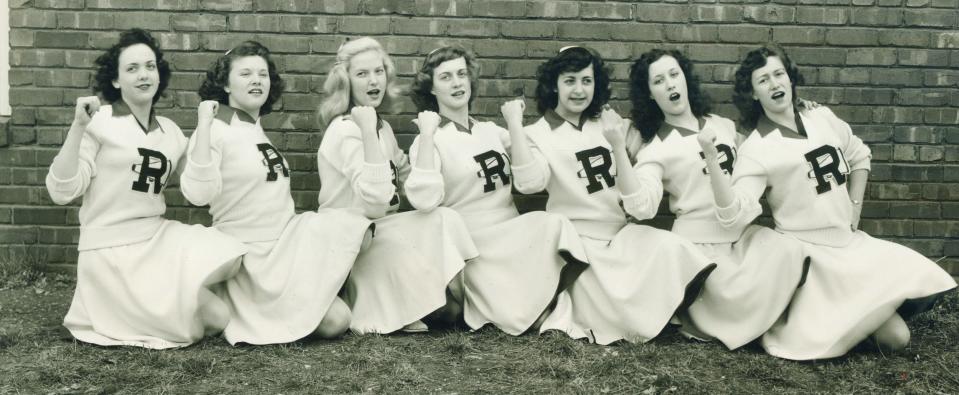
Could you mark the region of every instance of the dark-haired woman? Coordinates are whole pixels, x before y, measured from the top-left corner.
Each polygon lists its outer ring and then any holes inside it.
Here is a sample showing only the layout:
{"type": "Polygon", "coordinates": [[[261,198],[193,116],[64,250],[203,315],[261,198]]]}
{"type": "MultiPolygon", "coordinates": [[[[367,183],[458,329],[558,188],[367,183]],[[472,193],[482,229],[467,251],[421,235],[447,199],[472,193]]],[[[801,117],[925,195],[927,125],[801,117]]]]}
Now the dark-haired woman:
{"type": "MultiPolygon", "coordinates": [[[[570,264],[564,283],[584,268],[586,258],[580,241],[571,223],[561,216],[540,211],[519,215],[512,198],[512,179],[508,151],[511,146],[508,131],[491,122],[479,122],[468,115],[478,77],[478,65],[472,53],[457,47],[442,47],[428,54],[413,83],[412,98],[420,112],[417,122],[420,133],[410,148],[412,170],[405,187],[410,203],[419,210],[429,211],[441,206],[452,208],[461,214],[481,254],[464,268],[464,319],[475,330],[490,322],[508,334],[517,335],[534,328],[538,317],[546,317],[548,307],[561,289],[560,280],[566,265],[570,264]]],[[[522,124],[522,102],[510,102],[502,107],[512,123],[522,124]]]]}
{"type": "Polygon", "coordinates": [[[361,216],[342,211],[326,210],[296,214],[290,188],[290,169],[287,162],[265,134],[259,119],[272,111],[272,106],[281,96],[284,85],[267,48],[256,42],[247,41],[230,50],[212,65],[199,91],[198,126],[190,141],[189,159],[182,181],[182,192],[195,205],[209,205],[215,227],[245,243],[249,249],[240,272],[227,283],[227,295],[234,316],[223,334],[230,343],[269,344],[291,342],[313,334],[322,338],[333,338],[345,332],[350,324],[350,309],[337,296],[359,251],[370,222],[361,216]]]}
{"type": "Polygon", "coordinates": [[[428,331],[427,323],[445,325],[458,323],[462,308],[461,274],[466,261],[477,256],[476,248],[459,214],[447,207],[428,212],[417,211],[398,213],[402,185],[411,171],[407,156],[399,147],[390,124],[380,118],[377,112],[394,104],[397,94],[394,65],[378,41],[367,36],[344,43],[337,52],[336,62],[327,77],[324,88],[327,95],[320,107],[321,118],[328,125],[316,157],[322,186],[318,198],[321,208],[343,209],[362,214],[375,221],[375,233],[369,247],[360,254],[347,282],[344,295],[354,313],[351,329],[355,334],[428,331]]]}
{"type": "Polygon", "coordinates": [[[644,144],[636,157],[635,169],[642,185],[644,203],[626,207],[634,209],[627,212],[638,220],[653,218],[657,213],[664,191],[669,194],[669,209],[677,216],[671,231],[695,243],[718,267],[707,280],[700,298],[680,317],[684,333],[701,339],[716,338],[730,349],[735,349],[759,337],[771,327],[786,309],[802,277],[805,257],[798,241],[767,228],[754,225],[726,229],[716,217],[714,195],[731,194],[730,179],[736,159],[738,135],[733,121],[710,113],[709,99],[701,89],[691,62],[680,51],[655,49],[641,55],[633,64],[630,75],[630,91],[633,120],[644,144]]]}
{"type": "Polygon", "coordinates": [[[955,281],[932,261],[901,245],[876,239],[857,229],[870,163],[870,150],[852,131],[850,126],[824,107],[800,114],[795,107],[795,88],[803,81],[798,69],[780,47],[764,46],[747,54],[736,74],[734,102],[740,111],[742,127],[750,131],[740,146],[740,155],[733,175],[733,194],[717,197],[718,217],[725,226],[736,227],[751,222],[761,211],[759,199],[767,188],[766,198],[771,208],[777,230],[800,240],[812,261],[805,284],[795,294],[788,312],[763,338],[763,346],[772,355],[795,360],[817,359],[841,356],[858,343],[871,335],[880,346],[895,349],[905,347],[911,335],[903,319],[930,308],[939,295],[956,287],[955,281]]]}
{"type": "Polygon", "coordinates": [[[239,267],[239,258],[246,250],[243,245],[213,229],[197,225],[190,226],[163,218],[166,208],[163,192],[181,161],[188,142],[179,127],[167,118],[155,114],[153,106],[169,82],[170,70],[155,39],[146,31],[135,29],[121,33],[119,41],[98,58],[94,90],[110,104],[101,106],[96,95],[77,99],[74,120],[60,151],[53,161],[46,179],[47,188],[54,203],[65,204],[83,195],[79,216],[80,226],[77,284],[71,307],[63,322],[77,340],[105,346],[126,345],[158,349],[187,346],[206,335],[222,331],[229,319],[229,308],[211,289],[234,274],[239,267]]]}
{"type": "Polygon", "coordinates": [[[621,204],[626,207],[639,204],[640,186],[627,154],[625,139],[627,123],[611,110],[601,110],[610,97],[609,74],[601,58],[595,51],[581,47],[565,48],[538,68],[537,107],[544,116],[527,128],[519,128],[516,122],[509,122],[515,186],[521,193],[535,193],[545,189],[549,194],[545,211],[564,215],[572,221],[584,244],[589,265],[569,289],[561,294],[557,307],[542,326],[542,330],[559,329],[576,338],[587,337],[601,345],[623,339],[633,342],[644,342],[658,335],[673,315],[684,310],[696,297],[704,280],[715,266],[690,243],[666,231],[627,223],[621,204]]]}

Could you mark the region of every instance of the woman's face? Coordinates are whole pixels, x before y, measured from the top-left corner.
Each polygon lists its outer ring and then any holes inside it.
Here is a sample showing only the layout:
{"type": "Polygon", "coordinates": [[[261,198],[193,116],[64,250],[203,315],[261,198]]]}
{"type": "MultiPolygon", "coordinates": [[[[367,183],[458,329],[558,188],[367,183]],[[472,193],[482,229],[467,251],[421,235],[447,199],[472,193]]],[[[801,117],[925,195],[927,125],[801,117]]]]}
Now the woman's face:
{"type": "Polygon", "coordinates": [[[759,101],[766,113],[777,114],[782,113],[792,108],[792,87],[790,79],[784,65],[778,56],[771,56],[766,59],[766,64],[752,72],[751,79],[753,94],[753,98],[759,101]]]}
{"type": "Polygon", "coordinates": [[[129,104],[138,105],[152,105],[153,99],[157,92],[159,84],[159,73],[155,54],[151,48],[145,44],[134,44],[121,50],[118,59],[118,78],[112,82],[114,88],[119,89],[123,100],[129,104]]]}
{"type": "Polygon", "coordinates": [[[465,58],[461,57],[454,59],[445,61],[438,65],[433,71],[431,93],[436,97],[439,109],[441,113],[449,111],[460,111],[468,106],[471,95],[471,84],[469,72],[465,58]]]}
{"type": "Polygon", "coordinates": [[[558,101],[556,112],[562,115],[574,116],[578,116],[589,107],[593,98],[595,87],[593,66],[589,65],[581,70],[574,72],[565,72],[560,74],[557,80],[557,89],[558,101]]]}
{"type": "Polygon", "coordinates": [[[650,64],[648,74],[649,91],[653,99],[665,115],[680,116],[690,110],[686,77],[677,60],[673,56],[665,55],[650,64]]]}
{"type": "Polygon", "coordinates": [[[231,63],[227,87],[223,88],[229,94],[229,106],[240,109],[255,117],[260,114],[260,110],[268,98],[271,86],[268,65],[265,59],[260,56],[245,56],[234,59],[231,63]]]}
{"type": "Polygon", "coordinates": [[[353,105],[377,107],[381,104],[385,95],[387,86],[387,76],[385,66],[381,55],[378,51],[372,50],[368,50],[353,56],[349,61],[347,69],[350,81],[351,96],[353,105]]]}

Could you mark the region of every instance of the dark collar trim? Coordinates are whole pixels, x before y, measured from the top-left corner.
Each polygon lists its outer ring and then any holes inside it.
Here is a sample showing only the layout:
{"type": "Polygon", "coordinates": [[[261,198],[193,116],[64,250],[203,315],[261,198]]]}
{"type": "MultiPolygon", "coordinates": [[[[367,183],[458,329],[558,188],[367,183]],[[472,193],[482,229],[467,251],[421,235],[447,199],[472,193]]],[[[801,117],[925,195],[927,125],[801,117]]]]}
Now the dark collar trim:
{"type": "MultiPolygon", "coordinates": [[[[668,123],[664,121],[659,128],[656,133],[657,136],[661,141],[666,139],[671,133],[676,132],[680,134],[680,136],[684,137],[696,134],[698,132],[689,129],[678,126],[673,125],[668,123]]],[[[704,117],[698,117],[697,120],[699,129],[702,130],[705,125],[706,121],[704,117]]]]}
{"type": "Polygon", "coordinates": [[[774,130],[779,129],[782,136],[786,138],[801,139],[807,139],[807,134],[800,115],[799,108],[794,109],[794,116],[798,131],[793,130],[785,126],[778,124],[770,119],[763,113],[758,120],[756,129],[760,134],[761,137],[765,137],[774,130]]]}
{"type": "Polygon", "coordinates": [[[220,120],[227,124],[231,124],[234,114],[236,114],[238,120],[246,123],[255,124],[256,120],[250,115],[246,112],[221,103],[218,110],[217,114],[215,118],[220,120]]]}
{"type": "Polygon", "coordinates": [[[552,109],[550,109],[545,112],[544,117],[547,122],[553,131],[566,123],[568,123],[575,129],[581,132],[583,127],[589,118],[581,114],[579,124],[574,124],[561,116],[552,109]]]}
{"type": "Polygon", "coordinates": [[[440,115],[442,122],[443,120],[441,127],[445,127],[452,123],[457,131],[463,132],[468,134],[472,134],[471,130],[474,125],[475,127],[475,120],[470,117],[467,118],[468,125],[463,125],[441,114],[440,115]]]}
{"type": "MultiPolygon", "coordinates": [[[[385,122],[377,113],[377,123],[376,121],[377,136],[379,136],[379,131],[384,128],[385,122]]],[[[344,113],[340,116],[345,120],[351,120],[350,112],[348,111],[344,113]]]]}
{"type": "Polygon", "coordinates": [[[148,125],[144,126],[132,113],[132,111],[122,98],[111,104],[113,108],[112,115],[114,117],[134,116],[133,117],[137,124],[145,134],[153,130],[159,129],[165,133],[156,118],[155,110],[151,105],[150,113],[148,117],[148,125]]]}

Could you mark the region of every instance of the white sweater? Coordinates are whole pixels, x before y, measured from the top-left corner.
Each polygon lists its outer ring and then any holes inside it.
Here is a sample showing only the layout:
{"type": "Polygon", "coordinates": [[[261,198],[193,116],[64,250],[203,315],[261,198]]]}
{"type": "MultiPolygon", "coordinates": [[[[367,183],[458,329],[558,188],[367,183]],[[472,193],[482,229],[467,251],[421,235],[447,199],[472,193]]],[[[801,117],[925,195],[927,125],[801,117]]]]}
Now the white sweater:
{"type": "Polygon", "coordinates": [[[81,140],[77,173],[69,179],[58,179],[51,170],[46,176],[46,186],[52,200],[58,204],[66,204],[78,197],[84,196],[79,212],[80,233],[78,250],[82,251],[130,244],[150,239],[162,224],[166,206],[162,191],[175,170],[186,147],[187,140],[178,126],[167,118],[155,116],[151,111],[149,124],[145,131],[123,101],[119,100],[112,105],[102,106],[92,118],[81,140]]]}
{"type": "Polygon", "coordinates": [[[853,233],[850,228],[852,208],[847,189],[848,174],[859,169],[870,169],[870,150],[858,137],[854,136],[849,125],[837,117],[825,106],[797,116],[799,131],[793,131],[764,117],[760,119],[756,129],[750,132],[740,147],[740,156],[734,172],[734,190],[737,196],[731,206],[717,210],[718,217],[726,226],[740,226],[751,221],[762,212],[758,200],[766,188],[770,188],[766,195],[778,230],[809,242],[832,246],[844,246],[850,241],[853,233]]]}
{"type": "Polygon", "coordinates": [[[362,135],[358,125],[345,114],[335,118],[327,128],[319,148],[317,156],[319,176],[322,183],[318,198],[320,208],[348,208],[364,215],[368,218],[375,219],[397,211],[399,207],[399,185],[405,181],[410,172],[408,156],[399,148],[389,124],[383,120],[378,120],[379,145],[384,156],[388,159],[389,163],[379,165],[367,163],[364,159],[362,135]]]}
{"type": "Polygon", "coordinates": [[[434,137],[434,170],[427,170],[416,167],[419,150],[419,136],[415,139],[410,149],[410,157],[413,164],[411,173],[405,185],[406,194],[413,207],[422,210],[430,210],[439,206],[451,207],[462,215],[468,224],[475,222],[470,218],[490,216],[506,219],[518,215],[511,195],[512,183],[510,160],[507,153],[510,143],[508,131],[491,122],[477,122],[471,119],[468,128],[444,118],[445,123],[438,128],[434,137]]]}
{"type": "MultiPolygon", "coordinates": [[[[634,167],[641,181],[644,204],[626,207],[628,213],[641,221],[656,216],[664,190],[669,194],[669,210],[677,216],[671,230],[696,243],[728,243],[737,241],[743,228],[728,228],[722,225],[716,217],[714,197],[702,150],[697,140],[697,131],[671,125],[664,122],[656,134],[637,154],[637,163],[634,167]]],[[[699,119],[699,129],[712,128],[716,134],[720,165],[726,175],[730,178],[736,158],[737,134],[734,121],[713,114],[699,119]]]]}
{"type": "MultiPolygon", "coordinates": [[[[247,114],[222,104],[210,129],[211,162],[206,164],[195,163],[188,157],[186,168],[181,179],[181,191],[190,202],[196,205],[209,205],[214,227],[244,242],[272,241],[277,239],[295,212],[290,190],[289,165],[267,137],[259,123],[247,114]]],[[[195,135],[190,138],[190,153],[196,144],[195,135]]]]}
{"type": "Polygon", "coordinates": [[[515,188],[522,193],[535,193],[545,189],[549,194],[546,211],[566,215],[582,233],[611,234],[626,224],[626,217],[620,205],[621,200],[625,206],[640,204],[640,192],[626,196],[622,196],[615,182],[616,168],[610,145],[603,135],[601,126],[597,120],[585,119],[581,125],[575,125],[563,119],[553,111],[548,112],[536,122],[524,128],[530,142],[533,158],[531,162],[520,166],[513,164],[515,188]]]}

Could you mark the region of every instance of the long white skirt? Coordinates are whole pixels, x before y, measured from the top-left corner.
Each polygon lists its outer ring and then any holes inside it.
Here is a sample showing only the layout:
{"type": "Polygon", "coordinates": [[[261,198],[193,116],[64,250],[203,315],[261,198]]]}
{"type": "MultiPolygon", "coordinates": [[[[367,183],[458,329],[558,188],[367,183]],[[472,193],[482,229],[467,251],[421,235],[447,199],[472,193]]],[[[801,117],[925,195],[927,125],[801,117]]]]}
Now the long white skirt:
{"type": "Polygon", "coordinates": [[[685,307],[694,300],[706,278],[715,266],[693,244],[670,232],[642,225],[627,224],[616,232],[584,234],[582,228],[577,225],[584,244],[589,265],[569,289],[560,294],[556,308],[543,324],[541,331],[553,329],[564,331],[573,338],[587,338],[591,341],[604,345],[620,340],[632,342],[646,342],[659,334],[677,310],[685,307]]]}
{"type": "Polygon", "coordinates": [[[359,252],[365,234],[370,227],[370,220],[346,210],[322,209],[317,212],[304,212],[293,217],[283,231],[279,239],[274,241],[248,243],[250,251],[244,258],[242,270],[227,283],[227,293],[233,316],[223,334],[230,343],[268,344],[285,343],[303,338],[315,331],[342,287],[359,252]]]}
{"type": "Polygon", "coordinates": [[[931,307],[936,297],[956,287],[956,282],[939,266],[920,254],[904,246],[874,238],[858,230],[849,244],[843,247],[831,247],[804,242],[805,250],[811,258],[811,266],[805,283],[796,293],[787,314],[763,336],[762,343],[767,352],[778,357],[796,360],[820,359],[841,356],[876,330],[898,310],[906,318],[931,307]]]}
{"type": "Polygon", "coordinates": [[[391,333],[422,318],[446,304],[446,289],[451,280],[463,270],[466,261],[479,255],[460,216],[453,210],[441,207],[429,212],[413,211],[389,215],[374,221],[375,229],[372,244],[360,253],[346,283],[344,299],[352,310],[351,331],[358,334],[373,333],[391,333]]]}
{"type": "Polygon", "coordinates": [[[230,316],[228,307],[211,289],[235,274],[240,266],[240,258],[247,250],[242,244],[214,229],[198,225],[186,225],[176,221],[166,220],[150,240],[122,246],[80,251],[78,258],[77,285],[71,305],[63,324],[77,340],[104,346],[126,345],[155,349],[162,349],[187,346],[207,335],[218,333],[226,326],[230,316]]]}
{"type": "Polygon", "coordinates": [[[540,211],[519,215],[513,210],[507,210],[508,216],[497,215],[489,216],[497,220],[478,224],[466,218],[470,224],[472,237],[481,254],[467,264],[464,270],[465,295],[464,320],[474,330],[491,323],[509,335],[519,335],[528,329],[544,311],[557,294],[561,274],[566,264],[585,265],[587,260],[585,251],[573,225],[563,216],[540,211]]]}
{"type": "Polygon", "coordinates": [[[700,331],[719,340],[731,350],[738,348],[763,335],[777,320],[787,308],[802,279],[806,258],[802,244],[794,238],[764,227],[753,225],[746,229],[740,239],[734,243],[696,244],[711,261],[716,262],[718,266],[707,279],[701,294],[688,310],[689,316],[700,331]]]}

